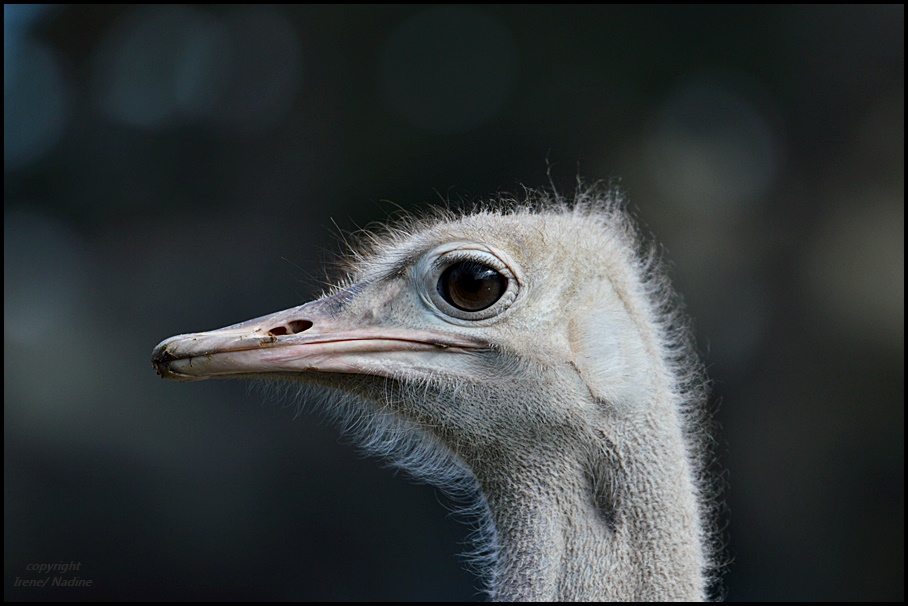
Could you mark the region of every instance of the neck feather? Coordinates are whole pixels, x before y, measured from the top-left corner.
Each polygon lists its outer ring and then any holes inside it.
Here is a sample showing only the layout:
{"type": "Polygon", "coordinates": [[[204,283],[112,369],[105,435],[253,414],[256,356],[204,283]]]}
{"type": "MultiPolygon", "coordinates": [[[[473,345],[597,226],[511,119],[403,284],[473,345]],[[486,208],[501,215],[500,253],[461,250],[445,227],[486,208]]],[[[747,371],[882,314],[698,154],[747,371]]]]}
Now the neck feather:
{"type": "Polygon", "coordinates": [[[472,466],[486,499],[494,532],[494,565],[490,581],[491,598],[498,600],[703,600],[705,592],[705,558],[696,486],[675,410],[655,405],[646,415],[622,419],[611,410],[587,438],[586,449],[560,448],[550,443],[498,463],[492,468],[472,466]]]}

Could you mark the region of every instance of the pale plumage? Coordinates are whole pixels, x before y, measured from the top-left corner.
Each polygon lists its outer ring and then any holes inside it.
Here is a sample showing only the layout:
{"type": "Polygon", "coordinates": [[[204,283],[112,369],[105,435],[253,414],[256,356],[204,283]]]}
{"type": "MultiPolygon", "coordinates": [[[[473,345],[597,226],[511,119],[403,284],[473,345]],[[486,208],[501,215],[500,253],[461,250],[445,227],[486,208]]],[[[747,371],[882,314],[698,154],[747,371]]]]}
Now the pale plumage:
{"type": "Polygon", "coordinates": [[[492,599],[575,600],[694,600],[706,597],[711,555],[697,419],[705,384],[670,286],[613,192],[583,189],[570,202],[535,192],[523,203],[502,200],[463,215],[446,212],[392,226],[351,257],[347,279],[322,298],[302,306],[215,331],[176,336],[161,343],[152,355],[156,369],[163,377],[178,380],[240,376],[288,379],[328,388],[334,393],[332,412],[354,424],[363,444],[425,479],[472,501],[480,523],[485,582],[492,599]]]}

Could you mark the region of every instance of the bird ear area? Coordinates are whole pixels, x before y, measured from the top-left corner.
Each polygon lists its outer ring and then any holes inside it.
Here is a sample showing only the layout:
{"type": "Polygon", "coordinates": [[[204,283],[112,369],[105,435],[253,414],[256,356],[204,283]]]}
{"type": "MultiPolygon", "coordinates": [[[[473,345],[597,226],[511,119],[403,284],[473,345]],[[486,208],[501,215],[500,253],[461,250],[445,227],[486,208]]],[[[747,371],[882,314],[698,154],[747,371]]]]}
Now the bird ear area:
{"type": "Polygon", "coordinates": [[[650,367],[642,337],[638,328],[631,318],[622,300],[609,280],[593,281],[580,296],[574,312],[569,320],[568,337],[572,358],[571,362],[595,399],[615,405],[644,401],[651,381],[649,375],[650,367]]]}

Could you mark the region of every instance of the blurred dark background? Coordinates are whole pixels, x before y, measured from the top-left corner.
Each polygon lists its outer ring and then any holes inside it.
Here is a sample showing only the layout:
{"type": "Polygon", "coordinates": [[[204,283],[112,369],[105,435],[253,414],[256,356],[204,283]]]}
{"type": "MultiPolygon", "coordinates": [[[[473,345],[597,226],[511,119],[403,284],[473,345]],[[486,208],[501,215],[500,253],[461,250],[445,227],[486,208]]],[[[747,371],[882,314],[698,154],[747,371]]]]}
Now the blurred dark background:
{"type": "Polygon", "coordinates": [[[398,6],[4,6],[4,583],[6,599],[307,600],[471,600],[483,597],[459,558],[468,529],[451,517],[442,495],[358,454],[315,412],[300,416],[240,382],[166,383],[149,364],[152,346],[172,334],[214,328],[298,304],[317,294],[323,265],[338,249],[337,234],[408,209],[550,183],[570,192],[576,177],[620,180],[645,227],[665,245],[676,284],[685,297],[712,380],[719,456],[727,487],[725,592],[729,600],[902,600],[904,592],[904,6],[690,7],[398,6]],[[15,584],[41,577],[32,565],[81,562],[65,576],[93,580],[92,588],[38,589],[15,584]]]}

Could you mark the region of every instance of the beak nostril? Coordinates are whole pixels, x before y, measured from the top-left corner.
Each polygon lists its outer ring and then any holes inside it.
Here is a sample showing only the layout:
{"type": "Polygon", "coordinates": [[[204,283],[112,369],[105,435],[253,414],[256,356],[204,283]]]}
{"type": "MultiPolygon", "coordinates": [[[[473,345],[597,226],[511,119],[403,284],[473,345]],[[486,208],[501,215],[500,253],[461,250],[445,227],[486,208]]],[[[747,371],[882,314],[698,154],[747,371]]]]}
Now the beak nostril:
{"type": "Polygon", "coordinates": [[[297,334],[303,332],[307,330],[313,326],[313,322],[306,320],[298,320],[296,321],[292,321],[289,323],[289,327],[292,334],[297,334]]]}
{"type": "Polygon", "coordinates": [[[273,328],[268,331],[268,334],[272,336],[277,336],[298,334],[307,330],[313,326],[313,322],[306,320],[290,321],[287,325],[280,325],[273,328]]]}

